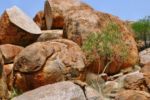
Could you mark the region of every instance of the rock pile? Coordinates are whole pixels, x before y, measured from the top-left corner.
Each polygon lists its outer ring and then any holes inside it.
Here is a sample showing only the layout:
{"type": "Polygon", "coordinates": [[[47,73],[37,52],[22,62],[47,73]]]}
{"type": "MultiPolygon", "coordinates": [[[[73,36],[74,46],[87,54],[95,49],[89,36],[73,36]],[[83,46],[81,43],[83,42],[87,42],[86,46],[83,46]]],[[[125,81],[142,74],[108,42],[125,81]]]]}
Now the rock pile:
{"type": "Polygon", "coordinates": [[[23,11],[17,7],[13,7],[5,11],[2,15],[0,19],[0,99],[27,100],[74,100],[137,100],[137,96],[142,100],[149,100],[150,96],[149,92],[150,86],[150,80],[149,65],[150,61],[144,60],[150,56],[144,53],[146,52],[140,54],[140,58],[141,64],[144,66],[141,70],[138,66],[136,69],[134,65],[139,64],[139,56],[136,44],[132,32],[128,27],[125,22],[121,20],[117,17],[101,12],[94,10],[93,8],[79,0],[45,0],[44,10],[37,13],[33,20],[26,15],[23,11]],[[87,58],[89,54],[82,49],[82,47],[91,34],[99,33],[100,35],[109,23],[115,23],[122,34],[122,37],[117,37],[122,40],[127,47],[128,54],[126,60],[122,61],[117,55],[121,52],[120,48],[114,45],[110,45],[114,51],[114,59],[104,73],[102,73],[105,68],[105,66],[108,62],[105,58],[98,54],[97,50],[94,51],[89,55],[94,55],[94,58],[92,62],[88,62],[87,58]],[[131,68],[131,73],[125,72],[123,71],[127,68],[131,68]],[[16,96],[22,93],[22,95],[16,96]]]}

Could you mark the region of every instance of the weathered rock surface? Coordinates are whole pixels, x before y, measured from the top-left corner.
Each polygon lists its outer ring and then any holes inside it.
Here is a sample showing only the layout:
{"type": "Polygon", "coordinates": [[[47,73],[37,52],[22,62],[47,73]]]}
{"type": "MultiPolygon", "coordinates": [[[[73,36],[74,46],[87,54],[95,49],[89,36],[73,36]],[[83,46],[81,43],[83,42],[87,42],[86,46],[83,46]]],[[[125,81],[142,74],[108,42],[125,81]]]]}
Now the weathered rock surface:
{"type": "Polygon", "coordinates": [[[11,73],[13,69],[13,64],[5,64],[4,67],[4,71],[6,74],[6,76],[9,76],[11,73]]]}
{"type": "Polygon", "coordinates": [[[64,34],[63,32],[64,37],[72,40],[80,45],[82,45],[83,41],[85,41],[89,35],[90,34],[94,32],[96,32],[100,31],[99,28],[100,27],[99,24],[99,18],[94,11],[90,10],[80,9],[70,9],[66,15],[67,17],[65,19],[64,34]]]}
{"type": "Polygon", "coordinates": [[[142,72],[144,76],[145,82],[148,88],[150,89],[150,63],[146,64],[141,70],[141,72],[142,72]]]}
{"type": "Polygon", "coordinates": [[[17,7],[15,6],[11,8],[6,10],[3,14],[0,21],[0,44],[13,44],[25,46],[35,41],[36,41],[37,37],[41,34],[41,32],[40,28],[36,25],[32,19],[31,19],[17,7]]]}
{"type": "Polygon", "coordinates": [[[144,50],[139,53],[140,58],[140,62],[143,66],[144,65],[148,63],[150,63],[150,48],[149,48],[145,50],[144,50]]]}
{"type": "Polygon", "coordinates": [[[43,86],[34,90],[30,91],[25,93],[20,96],[14,98],[13,100],[86,100],[86,98],[83,91],[80,87],[80,86],[73,84],[75,83],[69,82],[59,82],[61,83],[57,83],[50,85],[43,86]]]}
{"type": "MultiPolygon", "coordinates": [[[[45,2],[45,16],[47,24],[47,26],[50,30],[51,26],[53,28],[62,28],[64,29],[63,33],[63,37],[69,39],[73,40],[75,42],[80,45],[84,44],[83,43],[91,33],[97,32],[101,32],[110,22],[116,23],[119,27],[120,31],[124,34],[122,38],[127,46],[128,48],[128,54],[127,58],[123,63],[119,58],[116,57],[114,61],[110,64],[109,69],[106,70],[106,73],[108,73],[112,74],[118,72],[123,68],[130,67],[134,65],[138,62],[139,58],[138,57],[138,52],[137,48],[136,43],[132,34],[131,30],[127,27],[126,23],[125,23],[118,18],[114,16],[104,13],[96,11],[95,11],[90,7],[79,0],[61,0],[63,1],[55,0],[49,0],[45,2]]],[[[101,73],[103,70],[105,66],[104,62],[109,63],[99,57],[97,57],[93,63],[89,66],[89,70],[96,73],[101,73]]],[[[117,55],[118,53],[123,51],[119,51],[119,48],[115,48],[113,47],[116,52],[117,55]]]]}
{"type": "Polygon", "coordinates": [[[141,72],[144,73],[149,73],[150,71],[150,62],[146,64],[142,67],[141,72]]]}
{"type": "MultiPolygon", "coordinates": [[[[120,48],[116,48],[115,45],[113,48],[115,52],[116,56],[115,60],[110,64],[108,69],[106,69],[106,73],[108,73],[112,74],[118,72],[123,68],[131,67],[131,66],[135,65],[138,61],[139,60],[137,47],[133,35],[132,37],[132,32],[128,29],[124,22],[120,20],[116,17],[101,12],[97,12],[92,10],[76,9],[70,9],[67,14],[66,16],[63,36],[66,38],[70,39],[77,43],[77,44],[82,45],[89,35],[96,32],[100,32],[110,23],[115,23],[118,25],[119,29],[122,33],[122,39],[127,47],[128,54],[125,61],[123,63],[122,60],[116,57],[119,56],[116,54],[120,54],[117,52],[123,52],[118,50],[120,50],[120,48]]],[[[99,55],[95,54],[95,61],[89,66],[89,70],[96,73],[101,73],[108,62],[103,59],[99,55]]]]}
{"type": "Polygon", "coordinates": [[[143,73],[133,73],[135,74],[130,74],[125,77],[124,82],[124,88],[126,89],[135,90],[148,91],[148,89],[145,83],[145,81],[143,73]]]}
{"type": "Polygon", "coordinates": [[[36,100],[34,99],[39,100],[104,100],[102,96],[96,91],[91,88],[92,87],[87,86],[83,87],[72,82],[66,81],[62,82],[59,82],[54,84],[48,85],[43,86],[31,91],[25,93],[17,97],[13,98],[13,100],[27,100],[25,99],[32,100],[36,100]]]}
{"type": "Polygon", "coordinates": [[[14,70],[16,71],[15,76],[16,77],[15,84],[18,88],[24,91],[30,90],[38,87],[44,85],[48,84],[53,83],[64,80],[72,80],[77,79],[84,80],[84,70],[86,66],[85,65],[85,57],[79,46],[75,43],[69,40],[61,39],[57,39],[55,40],[44,42],[38,42],[31,45],[25,48],[16,58],[14,64],[14,70]]]}
{"type": "Polygon", "coordinates": [[[35,16],[33,20],[34,20],[35,23],[39,26],[41,30],[46,30],[47,29],[46,24],[44,11],[39,11],[35,16]]]}
{"type": "Polygon", "coordinates": [[[65,14],[69,12],[67,11],[73,8],[73,7],[76,8],[84,9],[89,10],[93,10],[90,6],[84,3],[79,0],[47,0],[45,3],[45,11],[44,9],[45,15],[47,28],[49,29],[53,28],[51,29],[62,29],[64,25],[65,22],[64,21],[66,15],[65,14]]]}
{"type": "MultiPolygon", "coordinates": [[[[134,65],[139,62],[138,50],[136,44],[137,46],[137,44],[134,38],[132,31],[132,29],[128,26],[127,25],[124,21],[121,20],[117,17],[106,13],[100,12],[96,12],[99,18],[100,29],[102,30],[103,29],[106,27],[107,27],[108,23],[116,23],[116,26],[117,24],[120,31],[121,33],[122,31],[123,36],[120,38],[125,41],[123,42],[126,44],[128,53],[126,60],[124,62],[121,67],[124,68],[126,68],[130,66],[130,67],[134,65]]],[[[118,50],[120,49],[119,48],[115,48],[114,46],[115,51],[117,51],[116,56],[118,52],[122,52],[118,50]]],[[[117,58],[116,60],[117,61],[116,64],[117,62],[118,66],[120,61],[117,58]]],[[[113,63],[115,64],[115,62],[113,63]]]]}
{"type": "MultiPolygon", "coordinates": [[[[150,81],[147,80],[147,82],[146,82],[146,78],[144,73],[139,71],[135,71],[137,72],[133,72],[125,75],[121,74],[119,76],[117,79],[110,81],[106,81],[106,82],[101,80],[101,77],[97,75],[97,76],[93,74],[87,75],[90,77],[93,77],[91,78],[90,78],[91,84],[87,83],[91,86],[96,90],[100,92],[98,93],[101,94],[103,98],[102,100],[137,100],[139,99],[135,99],[136,95],[137,97],[140,96],[144,95],[146,94],[142,94],[147,92],[148,95],[149,91],[149,86],[148,84],[150,81]],[[127,90],[132,91],[133,91],[133,93],[131,92],[127,93],[129,92],[123,93],[125,91],[129,91],[127,90]],[[133,99],[126,99],[129,98],[128,97],[133,99]],[[135,90],[135,94],[134,92],[135,90]]],[[[144,100],[146,99],[141,99],[141,96],[140,99],[138,100],[144,100]]],[[[108,77],[110,78],[113,76],[108,77]]]]}
{"type": "Polygon", "coordinates": [[[37,41],[42,42],[55,39],[61,39],[63,34],[63,30],[43,30],[42,33],[37,40],[37,41]]]}
{"type": "Polygon", "coordinates": [[[85,88],[84,92],[86,96],[86,99],[89,100],[104,100],[104,97],[101,95],[103,94],[101,94],[92,88],[88,86],[85,86],[85,88]]]}
{"type": "Polygon", "coordinates": [[[3,66],[3,61],[2,54],[0,51],[0,99],[3,100],[8,99],[8,91],[6,81],[6,77],[5,72],[3,66]]]}
{"type": "Polygon", "coordinates": [[[6,78],[5,76],[6,79],[7,87],[10,91],[13,87],[12,86],[14,78],[13,77],[13,64],[5,64],[4,67],[4,71],[6,78]]]}
{"type": "Polygon", "coordinates": [[[150,100],[150,94],[144,91],[128,90],[124,90],[124,91],[118,93],[118,96],[116,96],[115,100],[150,100]]]}
{"type": "Polygon", "coordinates": [[[4,60],[5,65],[6,64],[11,63],[13,63],[14,59],[23,49],[23,47],[15,45],[9,44],[3,44],[5,45],[0,45],[0,49],[2,53],[4,60]]]}

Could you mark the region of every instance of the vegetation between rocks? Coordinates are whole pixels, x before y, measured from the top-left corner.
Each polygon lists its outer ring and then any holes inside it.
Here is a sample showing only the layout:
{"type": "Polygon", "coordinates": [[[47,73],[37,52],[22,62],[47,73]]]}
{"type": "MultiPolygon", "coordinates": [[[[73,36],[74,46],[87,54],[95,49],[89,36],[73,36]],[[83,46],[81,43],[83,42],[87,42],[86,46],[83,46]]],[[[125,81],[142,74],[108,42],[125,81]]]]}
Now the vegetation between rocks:
{"type": "Polygon", "coordinates": [[[82,47],[82,48],[86,53],[87,54],[87,58],[89,61],[93,61],[94,60],[94,56],[91,54],[96,51],[99,55],[99,56],[104,57],[106,58],[108,62],[107,61],[106,67],[108,67],[111,62],[112,61],[113,61],[117,54],[118,56],[122,61],[126,59],[128,52],[128,51],[127,47],[125,43],[122,39],[123,33],[120,31],[118,26],[114,23],[109,23],[107,27],[101,32],[97,33],[92,33],[87,39],[84,43],[82,47]]]}
{"type": "Polygon", "coordinates": [[[131,24],[133,25],[131,25],[134,32],[135,32],[135,36],[137,41],[144,41],[144,47],[142,49],[149,47],[150,47],[150,16],[148,16],[144,18],[133,23],[131,24]]]}

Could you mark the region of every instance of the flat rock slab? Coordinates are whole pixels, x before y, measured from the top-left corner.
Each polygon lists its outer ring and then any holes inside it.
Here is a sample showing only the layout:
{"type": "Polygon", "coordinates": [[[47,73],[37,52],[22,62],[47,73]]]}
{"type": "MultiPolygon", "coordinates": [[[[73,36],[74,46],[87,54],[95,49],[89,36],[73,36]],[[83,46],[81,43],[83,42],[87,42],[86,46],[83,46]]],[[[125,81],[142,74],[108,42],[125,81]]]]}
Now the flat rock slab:
{"type": "Polygon", "coordinates": [[[38,24],[37,26],[34,21],[28,17],[25,13],[18,8],[18,7],[15,6],[11,8],[6,10],[2,15],[1,19],[0,20],[0,44],[13,44],[17,45],[26,46],[36,41],[39,35],[42,33],[39,27],[38,28],[38,24]]]}
{"type": "Polygon", "coordinates": [[[34,34],[41,34],[41,31],[39,27],[35,24],[33,20],[29,17],[22,11],[17,7],[15,6],[11,8],[6,10],[7,13],[11,22],[20,28],[27,32],[34,34]]]}
{"type": "Polygon", "coordinates": [[[36,89],[25,93],[20,96],[16,97],[13,99],[11,100],[86,100],[83,90],[80,87],[80,86],[73,84],[75,83],[69,82],[59,82],[61,83],[56,83],[51,85],[47,85],[36,89]]]}

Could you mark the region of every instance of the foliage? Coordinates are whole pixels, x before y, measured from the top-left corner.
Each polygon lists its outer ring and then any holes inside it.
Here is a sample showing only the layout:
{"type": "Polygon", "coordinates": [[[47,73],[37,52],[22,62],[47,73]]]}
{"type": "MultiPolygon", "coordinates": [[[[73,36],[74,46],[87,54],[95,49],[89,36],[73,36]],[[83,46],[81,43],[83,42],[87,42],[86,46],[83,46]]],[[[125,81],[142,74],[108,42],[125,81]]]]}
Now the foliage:
{"type": "Polygon", "coordinates": [[[11,94],[10,99],[11,99],[23,93],[16,88],[13,88],[11,92],[11,94]]]}
{"type": "Polygon", "coordinates": [[[149,16],[147,17],[146,17],[138,21],[133,23],[132,25],[132,29],[134,30],[136,38],[136,40],[143,40],[145,43],[145,46],[149,45],[145,42],[149,41],[150,41],[150,16],[149,16]]]}
{"type": "MultiPolygon", "coordinates": [[[[84,43],[82,47],[85,52],[90,55],[95,49],[96,51],[101,57],[105,57],[110,61],[115,57],[117,56],[115,55],[118,55],[120,59],[124,60],[126,58],[127,52],[127,47],[125,43],[122,39],[123,33],[122,34],[119,30],[119,28],[116,24],[112,23],[109,23],[108,25],[102,32],[98,33],[94,33],[90,35],[84,43]]],[[[92,58],[94,57],[90,57],[88,58],[92,58]]],[[[91,59],[90,60],[91,62],[91,59]]]]}

